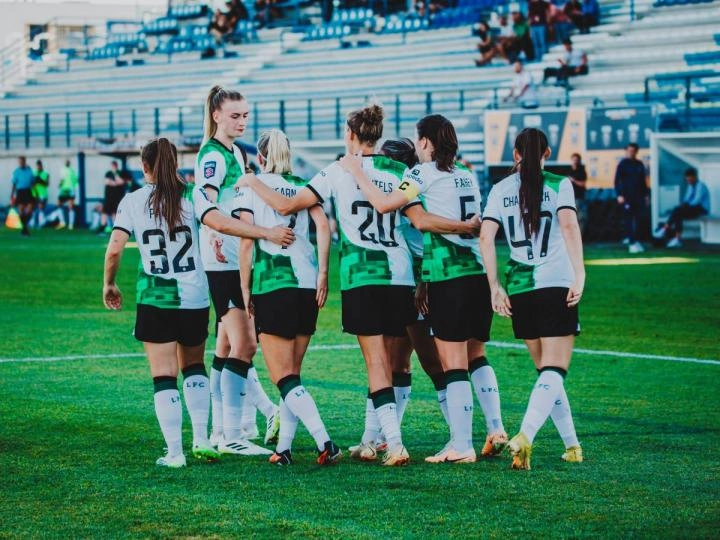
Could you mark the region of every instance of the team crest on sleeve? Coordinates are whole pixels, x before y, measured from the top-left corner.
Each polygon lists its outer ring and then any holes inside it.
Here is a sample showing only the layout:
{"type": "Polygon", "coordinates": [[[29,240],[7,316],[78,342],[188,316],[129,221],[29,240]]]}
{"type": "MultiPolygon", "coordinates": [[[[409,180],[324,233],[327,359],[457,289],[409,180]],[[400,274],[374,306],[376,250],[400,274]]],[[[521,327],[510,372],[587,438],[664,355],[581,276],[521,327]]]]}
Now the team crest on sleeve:
{"type": "Polygon", "coordinates": [[[209,161],[204,164],[204,178],[207,179],[212,178],[215,174],[217,165],[216,161],[209,161]]]}

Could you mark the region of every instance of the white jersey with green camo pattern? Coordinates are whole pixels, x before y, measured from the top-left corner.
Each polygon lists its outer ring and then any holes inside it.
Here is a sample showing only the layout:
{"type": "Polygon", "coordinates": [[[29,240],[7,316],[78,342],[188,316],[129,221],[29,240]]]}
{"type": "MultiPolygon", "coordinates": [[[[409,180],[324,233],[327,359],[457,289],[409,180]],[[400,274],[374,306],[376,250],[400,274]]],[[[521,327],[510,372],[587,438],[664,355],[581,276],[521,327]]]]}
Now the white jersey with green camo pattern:
{"type": "MultiPolygon", "coordinates": [[[[252,289],[253,294],[263,294],[284,288],[317,289],[318,264],[314,246],[310,241],[309,230],[309,210],[304,210],[288,216],[282,216],[268,205],[249,188],[241,188],[233,202],[232,216],[238,218],[243,211],[252,214],[256,225],[269,228],[277,226],[289,227],[295,231],[295,241],[289,246],[283,247],[266,240],[255,240],[255,246],[252,289]]],[[[292,197],[307,184],[307,180],[288,174],[261,174],[257,177],[271,189],[288,197],[292,197]]]]}
{"type": "MultiPolygon", "coordinates": [[[[459,163],[452,172],[440,171],[434,162],[419,164],[406,171],[399,189],[404,192],[410,202],[406,207],[421,203],[427,212],[449,219],[463,221],[480,214],[481,197],[474,173],[459,163]]],[[[470,235],[426,233],[424,235],[424,254],[422,268],[422,281],[433,282],[449,280],[465,276],[483,274],[484,271],[477,238],[470,235]]]]}
{"type": "Polygon", "coordinates": [[[183,195],[181,224],[170,230],[164,220],[154,217],[147,201],[156,186],[149,184],[123,198],[118,207],[114,228],[135,236],[141,257],[137,285],[137,303],[168,309],[201,309],[209,306],[208,285],[201,259],[199,245],[198,223],[209,211],[217,209],[201,188],[186,184],[183,195]]]}
{"type": "Polygon", "coordinates": [[[567,178],[543,171],[544,186],[539,233],[530,238],[526,236],[520,213],[519,200],[520,177],[517,172],[496,184],[491,190],[483,215],[483,219],[495,221],[503,227],[511,252],[505,271],[506,289],[509,295],[517,294],[543,288],[554,287],[568,287],[574,282],[574,273],[560,228],[557,214],[558,210],[565,208],[575,210],[574,192],[571,181],[567,178]]]}
{"type": "MultiPolygon", "coordinates": [[[[212,190],[217,193],[217,206],[223,213],[230,215],[232,208],[232,202],[236,194],[234,186],[240,176],[244,175],[245,165],[241,150],[234,144],[231,150],[215,139],[211,138],[201,146],[198,154],[195,167],[195,173],[196,183],[208,191],[212,190]]],[[[200,235],[202,260],[206,271],[227,271],[238,270],[238,254],[239,242],[237,237],[216,233],[223,241],[221,250],[228,263],[218,262],[209,240],[209,230],[202,225],[200,235]]]]}
{"type": "MultiPolygon", "coordinates": [[[[368,285],[396,285],[411,286],[415,284],[410,253],[403,235],[397,230],[401,217],[397,210],[383,215],[376,211],[360,189],[352,175],[344,170],[338,163],[333,163],[324,169],[311,180],[307,187],[313,191],[320,202],[334,197],[341,238],[340,260],[341,291],[368,285]]],[[[373,183],[386,193],[392,192],[399,184],[406,166],[384,156],[365,156],[362,161],[362,167],[373,183]]]]}

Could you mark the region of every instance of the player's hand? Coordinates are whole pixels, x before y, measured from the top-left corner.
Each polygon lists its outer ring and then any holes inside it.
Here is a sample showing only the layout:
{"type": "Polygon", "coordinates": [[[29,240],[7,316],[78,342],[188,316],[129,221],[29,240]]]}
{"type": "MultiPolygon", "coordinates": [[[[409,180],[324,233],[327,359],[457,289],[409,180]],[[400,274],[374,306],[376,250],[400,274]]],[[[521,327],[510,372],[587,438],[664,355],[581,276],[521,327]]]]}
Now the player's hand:
{"type": "Polygon", "coordinates": [[[228,263],[227,259],[222,251],[223,239],[217,236],[212,236],[210,239],[210,243],[214,253],[217,261],[221,263],[228,263]]]}
{"type": "Polygon", "coordinates": [[[250,187],[253,180],[258,180],[256,176],[253,172],[247,172],[239,178],[234,186],[236,190],[245,187],[250,187]]]}
{"type": "Polygon", "coordinates": [[[429,313],[429,307],[428,298],[427,283],[421,282],[417,284],[415,292],[415,305],[418,312],[424,316],[427,316],[429,313]]]}
{"type": "Polygon", "coordinates": [[[328,294],[328,277],[327,272],[319,272],[317,280],[316,299],[318,308],[323,308],[326,302],[328,294]]]}
{"type": "Polygon", "coordinates": [[[286,247],[292,244],[295,240],[295,235],[292,229],[285,227],[277,226],[270,229],[266,239],[271,242],[286,247]]]}
{"type": "Polygon", "coordinates": [[[495,312],[504,317],[510,317],[512,316],[510,299],[503,287],[497,286],[491,290],[492,307],[495,312]]]}
{"type": "Polygon", "coordinates": [[[103,301],[106,308],[112,310],[120,310],[122,306],[122,294],[119,288],[114,283],[109,285],[104,285],[103,290],[103,301]]]}
{"type": "Polygon", "coordinates": [[[467,226],[466,234],[469,234],[475,237],[479,236],[480,232],[481,224],[481,219],[479,215],[474,215],[463,223],[467,226]]]}
{"type": "Polygon", "coordinates": [[[625,198],[622,196],[618,196],[617,199],[618,204],[623,205],[625,202],[625,198]]]}
{"type": "Polygon", "coordinates": [[[362,156],[350,154],[345,154],[339,161],[338,159],[338,164],[346,171],[352,173],[362,170],[362,156]]]}
{"type": "Polygon", "coordinates": [[[571,285],[568,292],[567,301],[568,307],[572,307],[576,306],[580,302],[583,292],[584,287],[584,283],[577,281],[571,285]]]}

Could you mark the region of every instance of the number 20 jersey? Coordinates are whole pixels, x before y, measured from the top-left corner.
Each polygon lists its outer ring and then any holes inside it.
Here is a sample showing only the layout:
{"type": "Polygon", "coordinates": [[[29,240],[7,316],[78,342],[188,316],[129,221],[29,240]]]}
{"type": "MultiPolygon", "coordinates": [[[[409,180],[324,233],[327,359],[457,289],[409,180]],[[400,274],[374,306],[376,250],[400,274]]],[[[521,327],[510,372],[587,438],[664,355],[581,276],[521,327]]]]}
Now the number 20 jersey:
{"type": "MultiPolygon", "coordinates": [[[[315,193],[321,203],[333,196],[335,203],[341,238],[340,261],[341,290],[371,285],[391,285],[414,286],[411,255],[401,229],[401,217],[398,211],[381,214],[375,210],[360,189],[352,175],[344,170],[339,164],[333,163],[317,174],[306,186],[315,193]]],[[[384,156],[364,156],[362,162],[363,169],[373,183],[386,193],[392,192],[399,184],[406,166],[384,156]]]]}
{"type": "Polygon", "coordinates": [[[482,219],[495,221],[503,227],[508,244],[511,250],[505,273],[507,293],[511,295],[549,287],[568,287],[574,282],[574,273],[560,228],[557,211],[564,208],[575,210],[575,202],[573,189],[570,179],[543,171],[544,184],[539,233],[527,239],[521,218],[519,200],[520,176],[516,173],[497,183],[491,190],[482,219]]]}
{"type": "Polygon", "coordinates": [[[181,223],[170,231],[164,220],[155,218],[148,204],[149,196],[155,188],[154,184],[146,186],[125,196],[119,205],[114,227],[135,236],[141,257],[137,285],[137,303],[168,309],[198,309],[209,307],[207,279],[203,270],[200,254],[197,222],[202,220],[205,214],[216,208],[201,188],[186,184],[181,202],[182,210],[181,223]]]}

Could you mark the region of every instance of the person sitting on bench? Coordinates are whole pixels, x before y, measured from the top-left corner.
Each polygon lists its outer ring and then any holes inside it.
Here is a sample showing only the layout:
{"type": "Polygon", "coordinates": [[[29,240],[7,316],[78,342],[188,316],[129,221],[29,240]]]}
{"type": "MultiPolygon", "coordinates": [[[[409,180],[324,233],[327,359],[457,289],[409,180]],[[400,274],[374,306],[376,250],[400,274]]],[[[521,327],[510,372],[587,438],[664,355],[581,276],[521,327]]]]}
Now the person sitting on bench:
{"type": "Polygon", "coordinates": [[[677,248],[682,246],[681,238],[683,227],[683,221],[689,219],[694,219],[708,214],[710,210],[710,199],[708,187],[705,183],[699,181],[696,168],[688,168],[685,172],[685,179],[687,186],[684,199],[681,204],[673,209],[668,219],[667,223],[659,225],[654,234],[656,239],[662,239],[670,235],[672,236],[668,242],[666,247],[671,248],[677,248]]]}

